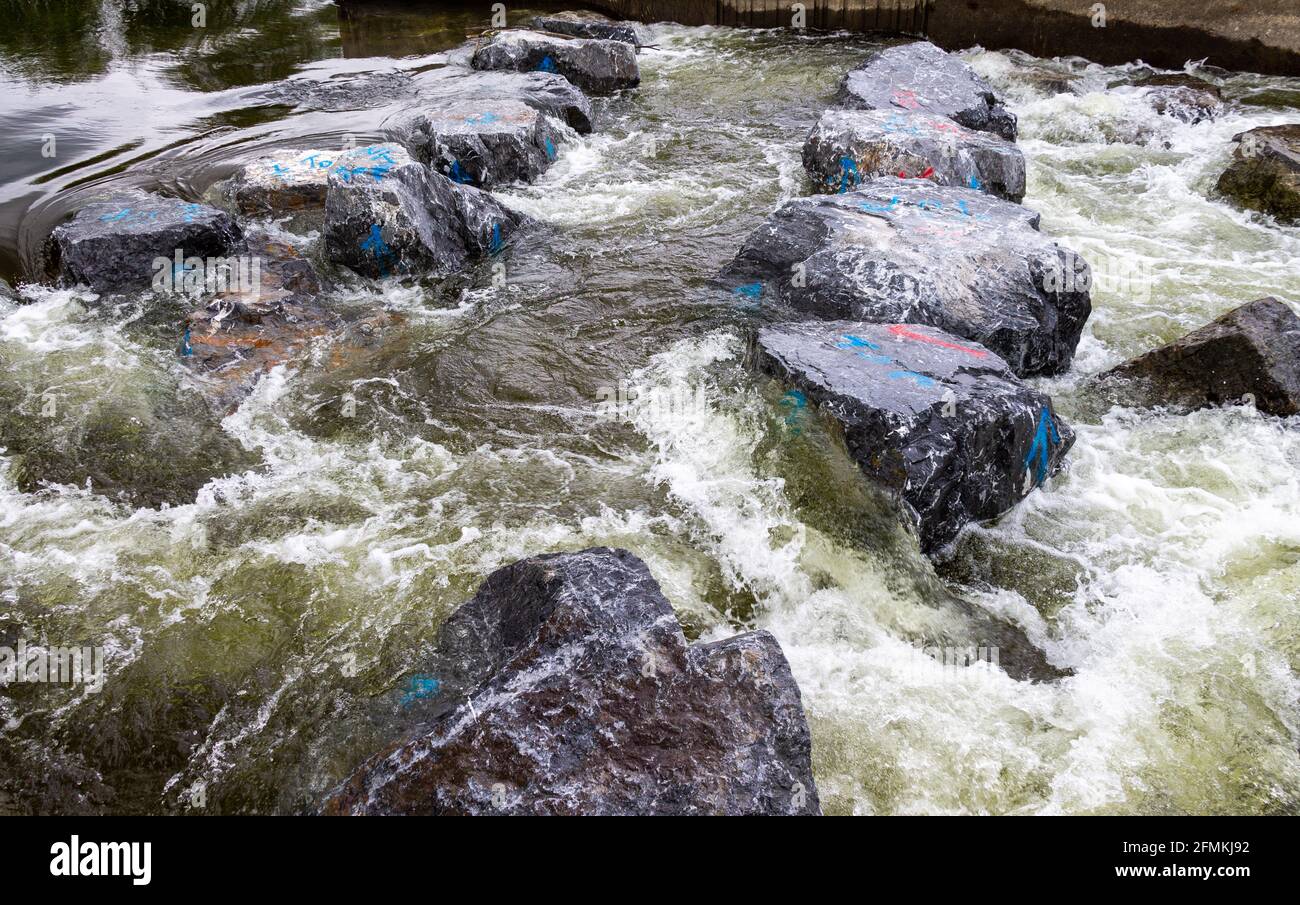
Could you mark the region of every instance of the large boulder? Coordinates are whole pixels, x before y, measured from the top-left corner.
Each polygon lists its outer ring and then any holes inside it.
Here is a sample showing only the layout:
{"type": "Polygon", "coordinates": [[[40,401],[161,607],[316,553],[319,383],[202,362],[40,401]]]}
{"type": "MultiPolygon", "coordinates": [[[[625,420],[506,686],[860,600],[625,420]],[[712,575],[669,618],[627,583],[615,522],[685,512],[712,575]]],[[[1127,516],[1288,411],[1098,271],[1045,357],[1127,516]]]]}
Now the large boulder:
{"type": "Polygon", "coordinates": [[[789,201],[752,234],[721,277],[723,284],[752,300],[775,295],[799,311],[823,318],[928,324],[985,346],[1003,358],[1017,375],[1054,374],[1068,369],[1090,310],[1090,271],[1083,259],[1039,233],[1037,213],[979,191],[895,178],[875,179],[853,192],[789,201]]]}
{"type": "Polygon", "coordinates": [[[1223,106],[1221,90],[1210,82],[1185,73],[1163,73],[1149,76],[1134,83],[1158,113],[1171,116],[1184,122],[1192,124],[1215,118],[1222,112],[1223,106]]]}
{"type": "Polygon", "coordinates": [[[511,100],[484,101],[466,100],[404,116],[389,128],[390,134],[407,148],[415,158],[456,182],[489,189],[501,183],[533,181],[547,169],[557,156],[560,136],[545,114],[521,101],[511,100]]]}
{"type": "Polygon", "coordinates": [[[148,287],[159,272],[158,259],[193,258],[225,257],[239,250],[242,230],[229,214],[209,206],[130,189],[95,200],[80,209],[71,221],[55,227],[47,245],[48,261],[64,283],[86,285],[97,291],[115,291],[148,287]]]}
{"type": "Polygon", "coordinates": [[[479,71],[466,66],[450,65],[421,72],[416,80],[417,101],[412,105],[418,110],[435,109],[449,104],[475,100],[488,104],[504,101],[521,102],[567,125],[581,135],[592,132],[592,104],[583,91],[563,76],[549,72],[479,71]]]}
{"type": "Polygon", "coordinates": [[[638,47],[642,44],[635,25],[629,22],[613,20],[599,13],[588,11],[564,11],[558,13],[533,17],[530,24],[534,30],[581,38],[615,40],[638,47]]]}
{"type": "Polygon", "coordinates": [[[1300,223],[1300,124],[1286,124],[1277,126],[1255,128],[1233,137],[1237,144],[1231,164],[1217,182],[1217,190],[1245,207],[1270,214],[1283,223],[1300,223]]]}
{"type": "Polygon", "coordinates": [[[1100,375],[1101,383],[1123,387],[1119,399],[1129,404],[1160,405],[1189,409],[1228,404],[1252,404],[1264,413],[1285,416],[1300,414],[1300,319],[1289,305],[1275,298],[1267,297],[1240,306],[1178,340],[1144,354],[1100,375]]]}
{"type": "Polygon", "coordinates": [[[917,111],[950,118],[970,129],[991,132],[1013,142],[1017,135],[1017,121],[1015,115],[1006,110],[990,86],[963,61],[928,42],[922,41],[886,48],[876,52],[846,75],[839,91],[838,102],[848,108],[917,111]]]}
{"type": "Polygon", "coordinates": [[[583,90],[599,94],[605,94],[636,86],[640,81],[635,48],[621,41],[561,38],[527,30],[510,30],[497,33],[475,51],[471,61],[472,67],[479,70],[536,71],[560,74],[583,90]]]}
{"type": "Polygon", "coordinates": [[[331,173],[338,173],[346,181],[359,172],[382,178],[404,155],[404,148],[394,143],[379,143],[348,149],[278,149],[243,165],[219,189],[224,200],[241,213],[252,216],[276,215],[324,208],[331,173]]]}
{"type": "Polygon", "coordinates": [[[860,186],[864,181],[880,176],[928,179],[942,185],[976,188],[1017,203],[1024,199],[1026,174],[1023,153],[1013,144],[990,133],[966,129],[948,118],[901,110],[831,110],[825,111],[807,138],[803,150],[803,165],[822,192],[847,192],[860,186]]]}
{"type": "Polygon", "coordinates": [[[385,154],[383,167],[338,169],[330,170],[325,210],[324,244],[329,259],[362,275],[377,278],[399,275],[446,274],[462,268],[478,256],[499,251],[525,219],[486,193],[469,186],[457,184],[412,159],[404,150],[394,148],[385,154]]]}
{"type": "Polygon", "coordinates": [[[325,802],[323,811],[334,814],[569,814],[573,815],[816,814],[821,811],[810,765],[811,740],[799,692],[780,647],[770,634],[759,630],[708,644],[688,644],[670,606],[644,563],[626,551],[597,547],[577,553],[536,556],[499,569],[443,625],[425,677],[427,721],[417,736],[371,758],[325,802]]]}
{"type": "Polygon", "coordinates": [[[1023,384],[993,351],[942,331],[920,325],[835,321],[775,325],[758,331],[754,356],[759,367],[797,389],[841,423],[848,449],[868,478],[899,498],[914,520],[922,549],[929,553],[950,543],[967,523],[992,519],[1007,511],[1056,471],[1075,438],[1070,428],[1056,417],[1050,397],[1023,384]]]}

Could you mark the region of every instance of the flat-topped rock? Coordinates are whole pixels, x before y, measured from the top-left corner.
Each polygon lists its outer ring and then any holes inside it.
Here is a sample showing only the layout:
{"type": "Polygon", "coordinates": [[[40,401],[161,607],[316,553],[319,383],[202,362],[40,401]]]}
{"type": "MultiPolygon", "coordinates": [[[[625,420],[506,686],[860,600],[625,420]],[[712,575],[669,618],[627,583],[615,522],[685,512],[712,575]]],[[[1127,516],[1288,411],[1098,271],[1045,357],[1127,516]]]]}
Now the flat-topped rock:
{"type": "Polygon", "coordinates": [[[1284,224],[1300,222],[1300,123],[1250,129],[1233,137],[1237,145],[1230,165],[1217,182],[1217,190],[1244,207],[1270,214],[1284,224]]]}
{"type": "Polygon", "coordinates": [[[229,214],[210,206],[128,188],[89,202],[68,222],[55,227],[46,247],[48,262],[64,284],[84,284],[97,291],[114,291],[149,287],[158,271],[157,259],[173,259],[179,251],[182,257],[224,257],[238,252],[243,231],[229,214]]]}
{"type": "Polygon", "coordinates": [[[583,90],[599,94],[605,94],[636,86],[641,81],[634,47],[620,41],[558,37],[527,30],[500,31],[475,51],[471,61],[473,68],[481,70],[535,71],[559,74],[583,90]]]}
{"type": "Polygon", "coordinates": [[[1217,117],[1223,110],[1221,90],[1210,82],[1185,73],[1164,73],[1149,76],[1135,83],[1158,113],[1171,116],[1184,122],[1192,124],[1217,117]]]}
{"type": "Polygon", "coordinates": [[[324,244],[329,259],[367,277],[441,275],[463,268],[475,258],[501,250],[524,218],[506,207],[489,194],[434,173],[403,150],[394,148],[385,153],[382,166],[354,169],[340,168],[330,171],[325,210],[324,244]]]}
{"type": "Polygon", "coordinates": [[[592,110],[590,101],[581,89],[562,76],[551,72],[484,71],[453,65],[430,70],[419,74],[416,79],[417,101],[412,105],[418,110],[433,109],[450,104],[475,100],[489,103],[517,100],[567,125],[581,135],[592,132],[592,110]]]}
{"type": "Polygon", "coordinates": [[[1013,142],[1017,134],[1017,121],[1015,115],[1006,110],[990,86],[963,61],[928,42],[920,41],[887,48],[876,52],[847,74],[839,89],[838,102],[848,108],[914,111],[950,118],[970,129],[991,132],[1013,142]]]}
{"type": "Polygon", "coordinates": [[[889,175],[928,180],[943,185],[978,189],[1014,202],[1022,201],[1025,191],[1025,160],[1018,147],[991,133],[968,129],[945,117],[902,110],[831,110],[825,111],[806,139],[803,151],[803,165],[822,192],[849,192],[872,178],[889,175]]]}
{"type": "Polygon", "coordinates": [[[688,644],[672,610],[644,563],[626,551],[595,547],[578,553],[537,556],[499,569],[443,624],[429,666],[422,668],[429,694],[419,701],[426,728],[366,761],[323,805],[330,814],[567,814],[572,815],[817,814],[821,811],[810,765],[811,740],[798,689],[777,641],[762,630],[707,644],[688,644]]]}
{"type": "Polygon", "coordinates": [[[932,552],[950,543],[967,523],[992,519],[1009,510],[1058,469],[1075,436],[1056,416],[1049,397],[1024,385],[998,356],[983,346],[933,328],[918,325],[834,321],[775,325],[759,330],[754,348],[759,367],[805,394],[841,424],[849,451],[868,478],[902,500],[914,520],[923,551],[932,552]]]}
{"type": "Polygon", "coordinates": [[[1300,414],[1300,319],[1288,304],[1270,296],[1240,306],[1178,340],[1144,354],[1104,373],[1099,379],[1105,384],[1123,383],[1123,404],[1160,405],[1191,409],[1220,405],[1251,404],[1267,414],[1286,416],[1300,414]]]}
{"type": "Polygon", "coordinates": [[[521,101],[509,100],[488,101],[466,100],[404,116],[389,128],[389,133],[406,147],[414,157],[455,182],[489,189],[501,183],[533,181],[546,170],[558,155],[560,136],[545,114],[521,101]]]}
{"type": "Polygon", "coordinates": [[[585,11],[565,11],[553,14],[534,17],[531,21],[531,27],[538,31],[560,34],[574,37],[613,40],[620,41],[638,47],[642,44],[636,26],[630,22],[614,20],[599,13],[585,11]]]}
{"type": "Polygon", "coordinates": [[[1080,257],[1039,232],[1036,212],[975,190],[940,186],[916,180],[882,177],[846,194],[816,196],[787,203],[751,234],[737,256],[721,274],[721,283],[749,299],[779,298],[797,310],[821,318],[928,324],[985,346],[1003,358],[1017,376],[1058,373],[1068,368],[1090,310],[1090,269],[1080,257]]]}
{"type": "Polygon", "coordinates": [[[222,196],[239,211],[252,217],[323,209],[331,173],[338,172],[346,179],[356,172],[385,173],[392,165],[393,155],[403,149],[395,143],[382,143],[347,149],[279,149],[246,164],[233,174],[221,188],[222,196]]]}

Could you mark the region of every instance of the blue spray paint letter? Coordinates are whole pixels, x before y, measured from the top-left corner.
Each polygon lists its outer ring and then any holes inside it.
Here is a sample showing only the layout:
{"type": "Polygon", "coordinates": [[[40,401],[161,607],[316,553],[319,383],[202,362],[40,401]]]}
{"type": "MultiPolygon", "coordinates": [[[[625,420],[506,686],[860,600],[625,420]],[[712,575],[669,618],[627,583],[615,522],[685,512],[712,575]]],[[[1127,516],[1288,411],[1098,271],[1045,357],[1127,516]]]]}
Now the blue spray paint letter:
{"type": "Polygon", "coordinates": [[[1024,464],[1027,470],[1033,461],[1037,460],[1036,484],[1041,484],[1046,477],[1050,459],[1050,451],[1051,445],[1059,445],[1061,441],[1050,412],[1044,407],[1041,411],[1035,436],[1029,451],[1024,460],[1024,464]]]}

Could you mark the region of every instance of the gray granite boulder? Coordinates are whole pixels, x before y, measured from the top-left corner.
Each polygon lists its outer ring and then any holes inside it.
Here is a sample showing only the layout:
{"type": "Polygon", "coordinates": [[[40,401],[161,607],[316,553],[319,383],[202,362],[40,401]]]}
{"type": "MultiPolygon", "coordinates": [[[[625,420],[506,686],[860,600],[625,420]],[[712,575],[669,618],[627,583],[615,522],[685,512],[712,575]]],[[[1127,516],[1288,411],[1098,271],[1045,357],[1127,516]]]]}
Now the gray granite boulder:
{"type": "Polygon", "coordinates": [[[950,118],[970,129],[991,132],[1013,142],[1017,135],[1017,119],[1002,104],[991,87],[964,62],[929,42],[920,41],[879,50],[847,74],[839,89],[838,102],[848,108],[913,111],[950,118]]]}
{"type": "Polygon", "coordinates": [[[1218,191],[1244,207],[1270,214],[1283,224],[1300,223],[1300,124],[1293,123],[1252,129],[1234,136],[1236,144],[1231,163],[1216,183],[1218,191]]]}
{"type": "Polygon", "coordinates": [[[173,259],[179,252],[182,258],[226,257],[239,251],[243,231],[229,214],[207,205],[183,201],[129,188],[95,200],[80,209],[71,221],[55,227],[47,243],[47,261],[65,284],[84,284],[99,292],[148,288],[159,272],[157,262],[161,259],[173,259]]]}
{"type": "Polygon", "coordinates": [[[895,178],[876,179],[851,192],[795,200],[784,205],[749,237],[741,250],[720,276],[723,285],[752,301],[781,300],[798,311],[821,318],[928,324],[985,346],[1003,358],[1017,375],[1054,374],[1068,369],[1090,310],[1090,271],[1083,259],[1039,233],[1037,213],[978,191],[895,178]]]}
{"type": "Polygon", "coordinates": [[[546,115],[533,107],[516,100],[479,101],[466,100],[404,116],[389,127],[389,133],[407,148],[414,157],[455,182],[488,189],[502,183],[533,181],[547,169],[557,156],[561,137],[546,115]]]}
{"type": "Polygon", "coordinates": [[[509,30],[497,33],[475,51],[471,61],[472,67],[479,70],[535,71],[559,74],[583,90],[598,94],[605,94],[636,86],[641,81],[634,47],[619,41],[555,37],[538,32],[523,30],[509,30]]]}
{"type": "Polygon", "coordinates": [[[416,78],[416,100],[410,105],[417,112],[432,110],[454,103],[478,101],[488,104],[504,101],[521,102],[567,125],[581,135],[592,132],[592,104],[583,91],[563,76],[550,72],[481,71],[464,66],[450,65],[420,73],[416,78]]]}
{"type": "Polygon", "coordinates": [[[931,552],[951,543],[967,523],[993,519],[1010,509],[1058,470],[1075,435],[1055,414],[1049,397],[1024,385],[998,356],[984,347],[936,329],[915,324],[891,324],[838,321],[774,325],[758,331],[754,358],[761,369],[802,392],[842,425],[847,448],[867,477],[901,500],[914,521],[923,551],[931,552]]]}
{"type": "Polygon", "coordinates": [[[525,219],[484,192],[451,181],[411,158],[403,149],[389,148],[368,167],[340,167],[330,171],[325,210],[324,246],[329,259],[367,277],[441,275],[463,268],[478,256],[499,252],[525,219]]]}
{"type": "Polygon", "coordinates": [[[443,624],[422,685],[423,729],[365,762],[323,805],[327,814],[471,814],[663,815],[819,814],[820,808],[810,763],[811,741],[799,691],[778,643],[767,631],[751,632],[713,643],[688,644],[672,610],[644,563],[626,551],[597,547],[577,553],[536,556],[499,569],[443,624]]]}
{"type": "Polygon", "coordinates": [[[642,44],[636,26],[630,22],[614,20],[601,14],[585,11],[567,11],[535,17],[531,20],[531,27],[535,30],[574,37],[596,39],[616,40],[638,47],[642,44]]]}
{"type": "Polygon", "coordinates": [[[974,188],[1014,202],[1022,201],[1025,191],[1025,159],[1017,146],[990,133],[970,130],[945,117],[900,110],[831,110],[825,112],[809,134],[803,149],[804,167],[822,192],[846,192],[858,187],[865,181],[880,176],[927,179],[942,185],[974,188]]]}
{"type": "Polygon", "coordinates": [[[1116,400],[1129,405],[1163,405],[1186,409],[1235,404],[1252,404],[1262,412],[1282,416],[1300,415],[1300,318],[1287,303],[1267,296],[1234,309],[1182,338],[1137,357],[1100,375],[1099,381],[1116,391],[1116,400]]]}
{"type": "Polygon", "coordinates": [[[1134,83],[1158,113],[1192,124],[1216,118],[1223,110],[1221,90],[1210,82],[1185,73],[1168,73],[1152,75],[1134,83]]]}

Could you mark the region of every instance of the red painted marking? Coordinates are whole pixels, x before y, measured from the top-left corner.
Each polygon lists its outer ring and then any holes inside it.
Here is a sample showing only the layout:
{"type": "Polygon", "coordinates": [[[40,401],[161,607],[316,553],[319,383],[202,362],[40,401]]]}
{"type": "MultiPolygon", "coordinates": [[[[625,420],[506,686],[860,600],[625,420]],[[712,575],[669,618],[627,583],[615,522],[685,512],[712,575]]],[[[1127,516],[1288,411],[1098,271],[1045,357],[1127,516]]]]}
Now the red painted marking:
{"type": "Polygon", "coordinates": [[[889,332],[899,338],[909,339],[963,352],[978,358],[984,358],[989,354],[987,351],[953,343],[917,332],[908,325],[902,324],[890,325],[889,332]]]}
{"type": "Polygon", "coordinates": [[[914,110],[918,108],[920,105],[915,93],[910,90],[903,89],[894,91],[892,98],[893,103],[901,107],[914,110]]]}

